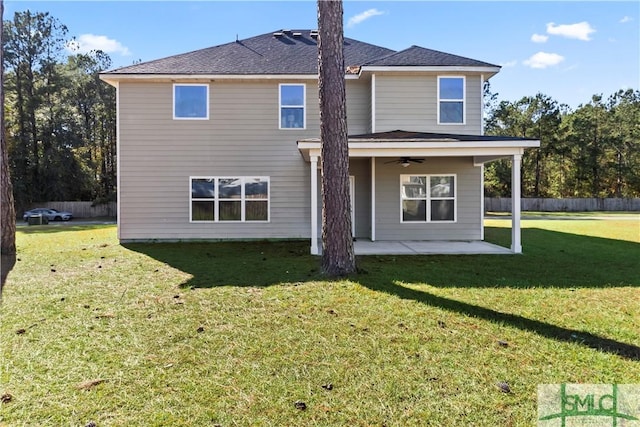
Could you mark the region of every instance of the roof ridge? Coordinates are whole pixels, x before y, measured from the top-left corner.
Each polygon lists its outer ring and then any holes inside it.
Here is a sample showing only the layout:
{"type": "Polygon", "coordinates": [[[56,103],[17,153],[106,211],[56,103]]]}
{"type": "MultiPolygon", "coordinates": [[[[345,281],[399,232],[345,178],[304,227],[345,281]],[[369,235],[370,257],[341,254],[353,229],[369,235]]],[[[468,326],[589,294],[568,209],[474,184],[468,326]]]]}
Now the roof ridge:
{"type": "MultiPolygon", "coordinates": [[[[373,59],[362,65],[365,66],[374,66],[384,62],[393,62],[393,57],[401,58],[400,63],[404,58],[405,62],[408,59],[403,57],[403,55],[410,55],[412,51],[419,52],[432,56],[439,57],[440,62],[446,62],[446,59],[453,59],[465,62],[474,63],[477,65],[496,67],[500,67],[499,66],[482,61],[460,55],[450,53],[413,44],[408,48],[407,48],[388,55],[373,59]]],[[[419,65],[418,63],[425,59],[425,55],[421,58],[419,57],[411,59],[416,63],[410,64],[402,64],[405,65],[419,65]]],[[[398,63],[392,64],[385,64],[389,66],[402,65],[398,63]]]]}
{"type": "MultiPolygon", "coordinates": [[[[104,72],[101,74],[122,75],[133,74],[144,75],[207,75],[211,74],[232,75],[314,75],[318,73],[316,29],[280,29],[273,31],[241,39],[236,35],[235,40],[178,54],[125,66],[104,72]]],[[[344,37],[345,68],[348,75],[351,68],[366,66],[463,66],[487,66],[492,65],[483,62],[414,45],[401,51],[397,51],[381,46],[351,38],[344,37]]]]}
{"type": "Polygon", "coordinates": [[[361,65],[365,66],[368,65],[372,63],[386,59],[392,57],[405,51],[407,49],[402,49],[404,50],[397,51],[393,51],[390,53],[371,60],[364,64],[361,65]]]}
{"type": "MultiPolygon", "coordinates": [[[[213,49],[220,48],[225,46],[237,44],[244,45],[243,43],[250,40],[259,38],[268,35],[272,35],[277,32],[286,30],[282,29],[278,29],[270,32],[241,39],[236,35],[236,39],[234,41],[222,43],[215,45],[180,53],[173,55],[166,56],[164,57],[120,67],[109,71],[105,71],[106,73],[110,72],[114,72],[119,70],[133,66],[144,65],[150,65],[160,61],[162,61],[173,58],[178,58],[213,49]]],[[[311,30],[290,30],[293,31],[313,31],[311,30]]]]}
{"type": "Polygon", "coordinates": [[[478,62],[483,62],[489,65],[496,66],[498,65],[491,64],[484,61],[477,60],[472,58],[452,53],[445,52],[440,50],[429,48],[417,45],[412,45],[411,48],[417,48],[425,50],[442,54],[459,58],[473,61],[478,62]]]}

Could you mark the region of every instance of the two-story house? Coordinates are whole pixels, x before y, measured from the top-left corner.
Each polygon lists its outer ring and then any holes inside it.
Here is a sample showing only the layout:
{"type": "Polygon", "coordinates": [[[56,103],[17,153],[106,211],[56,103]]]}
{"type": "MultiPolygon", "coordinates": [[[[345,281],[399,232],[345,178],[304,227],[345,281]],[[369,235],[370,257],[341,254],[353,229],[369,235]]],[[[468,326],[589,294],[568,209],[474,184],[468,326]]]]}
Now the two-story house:
{"type": "MultiPolygon", "coordinates": [[[[104,72],[100,78],[117,88],[118,146],[118,232],[120,241],[256,239],[310,239],[312,253],[318,254],[321,222],[320,172],[321,152],[318,93],[317,32],[308,30],[281,30],[248,39],[104,72]]],[[[483,83],[501,70],[497,65],[415,46],[399,52],[347,38],[344,45],[353,229],[354,238],[375,241],[483,241],[483,164],[505,156],[513,160],[513,202],[512,252],[520,253],[520,160],[525,148],[539,146],[538,140],[483,136],[483,83]]]]}

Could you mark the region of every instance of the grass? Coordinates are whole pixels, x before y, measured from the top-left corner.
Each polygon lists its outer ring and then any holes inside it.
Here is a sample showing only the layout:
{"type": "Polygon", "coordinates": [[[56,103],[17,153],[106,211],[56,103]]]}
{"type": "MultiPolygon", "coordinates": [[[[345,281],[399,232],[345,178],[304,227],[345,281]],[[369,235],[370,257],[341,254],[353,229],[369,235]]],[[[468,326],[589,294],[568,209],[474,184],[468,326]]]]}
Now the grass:
{"type": "MultiPolygon", "coordinates": [[[[3,290],[1,312],[0,425],[83,426],[93,421],[98,426],[319,426],[532,425],[536,423],[536,386],[547,383],[632,383],[640,379],[640,231],[635,220],[582,220],[563,221],[523,220],[524,256],[374,256],[358,258],[360,273],[348,279],[328,281],[318,273],[319,259],[309,255],[307,242],[194,243],[118,245],[114,226],[30,227],[18,230],[18,259],[3,290]],[[507,382],[511,392],[505,394],[496,384],[507,382]]],[[[487,220],[486,239],[499,244],[509,245],[509,220],[487,220]]]]}
{"type": "MultiPolygon", "coordinates": [[[[638,212],[624,211],[595,211],[575,212],[567,211],[557,212],[535,211],[524,211],[520,214],[526,218],[531,219],[540,218],[551,219],[556,218],[560,219],[573,218],[591,219],[612,218],[616,219],[621,218],[640,220],[640,215],[638,212]]],[[[490,218],[493,217],[503,217],[510,216],[512,212],[486,212],[485,215],[490,218]]]]}

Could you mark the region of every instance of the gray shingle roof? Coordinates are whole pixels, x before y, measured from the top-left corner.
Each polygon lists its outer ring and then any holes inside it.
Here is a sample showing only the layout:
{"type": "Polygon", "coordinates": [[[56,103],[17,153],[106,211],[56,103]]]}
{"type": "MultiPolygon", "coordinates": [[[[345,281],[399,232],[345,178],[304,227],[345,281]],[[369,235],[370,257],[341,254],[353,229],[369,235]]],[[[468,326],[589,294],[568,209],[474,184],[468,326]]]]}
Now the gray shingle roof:
{"type": "MultiPolygon", "coordinates": [[[[296,30],[286,31],[278,30],[283,35],[275,36],[273,32],[217,46],[112,70],[107,74],[222,74],[239,75],[262,74],[317,74],[318,51],[316,39],[311,36],[311,30],[296,30]]],[[[385,48],[351,39],[345,38],[344,48],[345,66],[360,65],[375,58],[387,55],[395,51],[385,48]]]]}
{"type": "MultiPolygon", "coordinates": [[[[199,50],[111,70],[104,73],[110,75],[133,74],[177,74],[196,75],[200,74],[245,75],[317,74],[317,64],[318,60],[317,41],[312,35],[312,30],[279,30],[275,32],[199,50]]],[[[349,72],[356,72],[361,65],[382,66],[497,66],[483,62],[416,46],[399,52],[345,37],[344,49],[345,65],[349,72]]]]}
{"type": "Polygon", "coordinates": [[[458,66],[481,67],[497,67],[499,66],[488,63],[460,56],[429,49],[414,45],[407,49],[397,52],[392,53],[384,57],[374,59],[364,64],[366,66],[458,66]]]}

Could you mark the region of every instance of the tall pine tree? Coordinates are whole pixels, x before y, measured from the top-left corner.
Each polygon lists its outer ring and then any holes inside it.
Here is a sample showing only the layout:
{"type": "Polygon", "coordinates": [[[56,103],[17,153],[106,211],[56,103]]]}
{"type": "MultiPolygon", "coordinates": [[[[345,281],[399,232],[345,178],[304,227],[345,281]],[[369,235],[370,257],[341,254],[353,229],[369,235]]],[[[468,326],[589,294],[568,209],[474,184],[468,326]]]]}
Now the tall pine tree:
{"type": "Polygon", "coordinates": [[[343,19],[343,8],[342,1],[318,0],[318,14],[319,86],[322,172],[322,196],[323,208],[322,223],[323,227],[322,236],[322,269],[328,276],[342,276],[355,272],[356,266],[351,229],[349,182],[349,161],[346,113],[343,19]]]}

